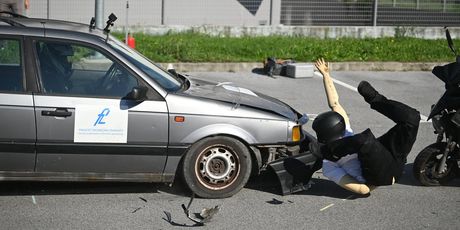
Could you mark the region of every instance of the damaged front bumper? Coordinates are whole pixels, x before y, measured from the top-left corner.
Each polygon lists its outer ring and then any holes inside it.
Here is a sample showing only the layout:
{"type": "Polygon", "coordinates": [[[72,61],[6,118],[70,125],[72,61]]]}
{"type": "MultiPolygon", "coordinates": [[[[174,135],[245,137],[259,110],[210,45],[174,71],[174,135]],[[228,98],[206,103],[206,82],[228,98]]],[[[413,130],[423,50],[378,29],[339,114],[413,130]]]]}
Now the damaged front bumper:
{"type": "Polygon", "coordinates": [[[314,172],[322,168],[322,159],[311,153],[309,147],[311,142],[317,142],[316,138],[304,131],[304,135],[302,141],[296,145],[288,146],[258,146],[258,148],[252,147],[253,151],[258,151],[258,156],[262,159],[257,159],[257,162],[263,162],[258,165],[260,170],[264,170],[270,168],[276,175],[281,187],[281,194],[286,195],[297,192],[307,190],[310,186],[310,180],[314,172]]]}

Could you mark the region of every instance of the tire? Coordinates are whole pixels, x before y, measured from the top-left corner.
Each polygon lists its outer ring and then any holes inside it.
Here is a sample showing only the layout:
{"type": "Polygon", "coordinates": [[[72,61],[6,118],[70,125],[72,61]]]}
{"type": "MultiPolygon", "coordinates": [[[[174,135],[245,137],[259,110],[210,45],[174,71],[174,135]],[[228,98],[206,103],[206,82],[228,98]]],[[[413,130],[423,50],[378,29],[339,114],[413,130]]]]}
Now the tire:
{"type": "Polygon", "coordinates": [[[247,147],[239,141],[229,137],[220,136],[216,137],[211,137],[203,139],[192,145],[183,160],[182,174],[184,181],[191,191],[197,195],[204,198],[224,198],[232,196],[242,189],[246,184],[251,173],[252,166],[250,153],[247,147]]]}
{"type": "Polygon", "coordinates": [[[413,169],[413,173],[416,178],[422,185],[429,186],[437,186],[445,184],[451,180],[456,176],[454,171],[457,171],[458,167],[456,160],[452,158],[452,153],[449,153],[446,161],[447,167],[446,171],[442,174],[437,173],[437,168],[440,162],[440,160],[447,145],[444,141],[439,143],[435,143],[427,147],[420,152],[415,159],[413,169]]]}

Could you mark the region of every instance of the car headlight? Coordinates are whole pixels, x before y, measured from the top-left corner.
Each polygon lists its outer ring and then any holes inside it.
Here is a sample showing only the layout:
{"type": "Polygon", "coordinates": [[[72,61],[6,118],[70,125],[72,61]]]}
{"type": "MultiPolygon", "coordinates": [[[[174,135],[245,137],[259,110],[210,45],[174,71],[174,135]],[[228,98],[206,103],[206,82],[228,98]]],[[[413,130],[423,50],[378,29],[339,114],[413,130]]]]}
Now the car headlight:
{"type": "Polygon", "coordinates": [[[301,126],[294,126],[292,129],[292,140],[293,142],[297,142],[301,140],[301,126]]]}

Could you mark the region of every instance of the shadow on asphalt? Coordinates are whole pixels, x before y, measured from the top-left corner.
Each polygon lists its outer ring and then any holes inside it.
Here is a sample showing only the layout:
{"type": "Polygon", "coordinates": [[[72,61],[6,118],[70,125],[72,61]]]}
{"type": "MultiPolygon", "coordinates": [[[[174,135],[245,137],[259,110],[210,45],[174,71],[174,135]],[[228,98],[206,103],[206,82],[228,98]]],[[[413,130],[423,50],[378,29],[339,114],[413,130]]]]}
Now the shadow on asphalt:
{"type": "Polygon", "coordinates": [[[180,177],[175,176],[177,177],[176,178],[173,183],[174,184],[168,185],[168,184],[160,186],[158,189],[160,191],[171,194],[179,196],[188,197],[190,197],[192,193],[187,187],[180,177]]]}
{"type": "MultiPolygon", "coordinates": [[[[114,182],[0,182],[0,196],[25,195],[56,195],[79,194],[112,194],[135,193],[157,193],[159,191],[185,197],[190,197],[191,192],[180,179],[176,179],[172,185],[161,183],[136,183],[114,182]]],[[[308,195],[332,197],[341,199],[348,198],[352,193],[338,186],[334,183],[326,179],[319,179],[318,172],[313,175],[311,188],[307,190],[292,194],[293,195],[308,195]]],[[[281,188],[275,173],[270,169],[262,172],[260,175],[251,177],[245,188],[274,194],[281,195],[281,188]]],[[[414,177],[412,173],[412,163],[405,165],[405,172],[401,178],[397,183],[412,186],[422,186],[414,177]]],[[[458,178],[444,186],[460,187],[460,179],[458,178]]],[[[355,195],[354,198],[361,198],[355,195]]]]}
{"type": "Polygon", "coordinates": [[[266,77],[273,78],[283,77],[287,77],[288,76],[282,75],[278,75],[270,76],[265,72],[263,68],[253,68],[251,72],[255,74],[261,75],[266,77]]]}
{"type": "MultiPolygon", "coordinates": [[[[354,194],[340,187],[333,182],[326,179],[315,178],[319,173],[315,173],[311,181],[313,182],[311,188],[307,190],[291,194],[292,195],[303,195],[324,196],[342,199],[347,198],[354,194]]],[[[279,183],[276,174],[270,169],[263,172],[258,176],[252,177],[245,188],[254,190],[261,191],[278,195],[282,195],[281,191],[281,187],[279,183]]],[[[366,196],[359,196],[355,195],[354,198],[368,197],[366,196]]]]}
{"type": "MultiPolygon", "coordinates": [[[[425,187],[414,177],[413,172],[413,163],[411,163],[405,165],[404,173],[403,175],[398,182],[395,183],[400,184],[414,186],[418,186],[425,187]]],[[[457,176],[457,178],[455,178],[446,184],[445,184],[441,186],[456,187],[460,187],[460,177],[457,176]]]]}
{"type": "Polygon", "coordinates": [[[405,165],[403,174],[402,177],[395,183],[400,184],[414,186],[420,186],[421,184],[417,181],[413,175],[412,169],[413,167],[413,163],[410,163],[405,165]]]}
{"type": "Polygon", "coordinates": [[[253,70],[252,68],[252,73],[258,74],[261,75],[268,76],[265,72],[263,68],[254,68],[253,70]]]}
{"type": "Polygon", "coordinates": [[[110,194],[133,193],[157,193],[162,184],[142,183],[108,182],[0,182],[0,196],[23,195],[57,195],[80,194],[110,194]]]}

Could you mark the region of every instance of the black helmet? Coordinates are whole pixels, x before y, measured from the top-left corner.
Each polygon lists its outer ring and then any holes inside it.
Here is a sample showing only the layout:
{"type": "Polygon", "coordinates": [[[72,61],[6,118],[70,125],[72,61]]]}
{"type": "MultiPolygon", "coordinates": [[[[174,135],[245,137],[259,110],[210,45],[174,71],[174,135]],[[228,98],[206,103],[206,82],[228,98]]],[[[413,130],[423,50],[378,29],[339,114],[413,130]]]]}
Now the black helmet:
{"type": "Polygon", "coordinates": [[[322,143],[327,143],[339,139],[344,136],[345,130],[345,122],[343,117],[338,113],[333,111],[330,111],[319,114],[312,123],[312,127],[317,135],[318,141],[322,143]]]}

